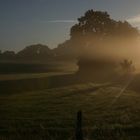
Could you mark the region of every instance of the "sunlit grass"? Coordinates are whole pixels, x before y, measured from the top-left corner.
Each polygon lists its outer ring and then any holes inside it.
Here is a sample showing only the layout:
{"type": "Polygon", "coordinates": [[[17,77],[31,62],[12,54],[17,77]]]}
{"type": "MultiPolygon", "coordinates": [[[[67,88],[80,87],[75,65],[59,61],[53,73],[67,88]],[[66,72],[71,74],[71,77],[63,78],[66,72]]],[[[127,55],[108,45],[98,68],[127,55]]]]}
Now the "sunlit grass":
{"type": "Polygon", "coordinates": [[[88,84],[84,84],[69,86],[62,88],[49,89],[33,92],[26,92],[21,94],[17,93],[0,97],[0,129],[1,135],[4,131],[4,133],[12,134],[20,132],[31,133],[35,131],[39,132],[42,131],[42,126],[45,130],[45,135],[49,130],[52,136],[55,132],[59,133],[59,139],[63,135],[69,136],[74,133],[75,123],[76,114],[78,110],[83,110],[83,126],[85,130],[85,134],[88,131],[91,136],[93,132],[93,137],[99,137],[94,135],[94,131],[99,135],[103,137],[105,132],[103,131],[108,131],[108,133],[113,133],[118,130],[121,133],[127,136],[132,135],[135,128],[139,132],[140,118],[139,120],[140,110],[140,94],[130,91],[125,91],[113,105],[111,103],[112,101],[121,89],[121,87],[117,86],[107,86],[90,83],[88,84]],[[98,128],[103,134],[98,134],[98,128]],[[129,131],[132,130],[130,134],[126,131],[129,131]]]}

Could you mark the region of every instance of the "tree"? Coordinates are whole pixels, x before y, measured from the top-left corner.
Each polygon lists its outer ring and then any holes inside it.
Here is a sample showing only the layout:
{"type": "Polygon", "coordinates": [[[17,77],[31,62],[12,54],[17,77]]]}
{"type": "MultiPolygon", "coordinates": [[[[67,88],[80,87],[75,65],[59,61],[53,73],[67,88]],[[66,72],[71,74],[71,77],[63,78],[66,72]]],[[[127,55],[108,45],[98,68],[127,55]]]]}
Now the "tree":
{"type": "Polygon", "coordinates": [[[132,60],[128,61],[130,60],[124,59],[123,62],[120,63],[123,73],[127,74],[130,73],[134,72],[135,68],[133,65],[132,60]]]}
{"type": "Polygon", "coordinates": [[[5,59],[10,59],[14,58],[16,54],[15,53],[14,51],[7,51],[9,50],[5,51],[2,53],[2,58],[5,59]]]}
{"type": "MultiPolygon", "coordinates": [[[[89,69],[91,71],[97,69],[97,71],[103,68],[104,67],[106,71],[105,73],[110,70],[112,71],[112,62],[110,63],[111,60],[108,59],[107,62],[104,62],[105,57],[100,60],[96,59],[97,54],[94,51],[98,50],[98,46],[100,46],[100,48],[104,48],[104,49],[110,45],[110,46],[114,47],[114,44],[118,46],[120,46],[122,42],[119,40],[123,40],[125,45],[125,40],[127,43],[128,39],[131,41],[131,39],[136,39],[139,35],[137,28],[133,27],[126,21],[117,21],[111,18],[109,14],[106,12],[89,10],[84,14],[85,15],[78,18],[78,23],[74,25],[71,29],[70,36],[71,34],[71,39],[77,46],[79,50],[79,51],[83,50],[83,54],[80,57],[78,64],[79,68],[79,71],[85,71],[85,73],[89,73],[89,69]],[[90,62],[92,61],[88,58],[89,56],[92,60],[93,59],[91,64],[90,62]]],[[[128,61],[123,61],[122,66],[123,70],[128,71],[132,70],[131,66],[132,64],[128,61]]],[[[105,50],[108,51],[108,49],[105,50]]]]}
{"type": "Polygon", "coordinates": [[[15,53],[14,51],[7,51],[9,50],[2,52],[0,49],[0,59],[3,60],[10,60],[10,61],[15,59],[16,54],[15,53]]]}
{"type": "Polygon", "coordinates": [[[47,46],[46,45],[38,44],[34,44],[36,45],[31,45],[26,47],[22,50],[17,53],[17,57],[20,58],[24,59],[25,60],[44,60],[49,58],[53,56],[52,50],[47,46]]]}
{"type": "Polygon", "coordinates": [[[75,24],[71,29],[71,33],[70,31],[71,38],[86,37],[92,36],[93,37],[98,36],[96,37],[101,38],[109,36],[119,36],[123,37],[130,36],[135,36],[135,37],[139,35],[137,28],[132,27],[127,21],[121,22],[123,21],[116,21],[110,18],[110,15],[106,12],[98,11],[88,10],[85,14],[85,15],[79,18],[78,19],[78,24],[75,24]]]}

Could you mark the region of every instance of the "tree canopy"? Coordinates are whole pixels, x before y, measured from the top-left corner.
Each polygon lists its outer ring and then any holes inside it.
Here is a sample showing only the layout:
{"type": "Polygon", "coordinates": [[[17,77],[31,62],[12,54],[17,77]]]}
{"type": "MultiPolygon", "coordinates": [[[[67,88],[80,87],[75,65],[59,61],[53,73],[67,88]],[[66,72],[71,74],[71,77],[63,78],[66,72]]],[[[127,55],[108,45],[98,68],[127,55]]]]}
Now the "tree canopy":
{"type": "Polygon", "coordinates": [[[49,50],[49,47],[45,45],[39,44],[34,44],[36,45],[31,45],[24,48],[24,49],[17,53],[17,56],[25,59],[32,58],[33,58],[36,59],[34,58],[40,59],[40,58],[44,59],[44,58],[52,55],[52,52],[50,48],[49,50]]]}
{"type": "Polygon", "coordinates": [[[135,37],[139,35],[137,28],[133,27],[126,21],[117,21],[113,19],[111,19],[109,14],[106,12],[98,11],[88,10],[85,14],[85,15],[79,18],[78,19],[78,23],[76,24],[72,27],[70,32],[71,38],[84,37],[89,36],[89,35],[93,37],[97,36],[101,38],[102,37],[111,36],[109,37],[115,36],[119,36],[123,37],[130,36],[132,37],[133,36],[135,37]]]}

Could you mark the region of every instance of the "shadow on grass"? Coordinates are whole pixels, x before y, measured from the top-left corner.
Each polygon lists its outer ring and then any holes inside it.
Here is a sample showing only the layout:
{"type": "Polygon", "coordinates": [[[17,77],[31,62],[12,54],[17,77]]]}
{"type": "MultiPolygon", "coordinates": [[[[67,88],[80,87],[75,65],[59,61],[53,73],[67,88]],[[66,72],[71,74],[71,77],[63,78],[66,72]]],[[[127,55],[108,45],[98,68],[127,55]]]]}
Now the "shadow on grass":
{"type": "Polygon", "coordinates": [[[86,82],[88,81],[84,81],[79,78],[76,74],[65,74],[63,75],[49,76],[47,77],[35,78],[15,80],[10,80],[0,81],[0,94],[8,94],[21,92],[30,91],[43,90],[41,89],[55,88],[67,86],[86,82]]]}

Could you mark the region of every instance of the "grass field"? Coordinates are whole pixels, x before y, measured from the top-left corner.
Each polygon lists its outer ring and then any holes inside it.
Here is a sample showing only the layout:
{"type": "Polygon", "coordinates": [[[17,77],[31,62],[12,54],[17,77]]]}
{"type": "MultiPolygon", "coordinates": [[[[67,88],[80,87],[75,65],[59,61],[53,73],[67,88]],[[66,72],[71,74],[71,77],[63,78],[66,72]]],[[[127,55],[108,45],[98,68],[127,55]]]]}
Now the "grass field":
{"type": "Polygon", "coordinates": [[[47,73],[31,73],[27,74],[29,73],[17,74],[0,74],[0,81],[5,81],[14,80],[29,79],[38,78],[42,78],[55,75],[61,75],[65,73],[63,72],[64,73],[56,72],[51,72],[47,73]]]}
{"type": "Polygon", "coordinates": [[[28,91],[20,93],[16,92],[13,94],[1,95],[0,98],[0,139],[9,140],[29,139],[40,140],[46,139],[49,140],[59,140],[74,139],[76,116],[77,111],[82,110],[83,112],[83,129],[85,138],[91,140],[140,140],[140,94],[136,92],[132,91],[126,90],[119,96],[117,95],[122,91],[122,87],[117,85],[109,85],[90,83],[86,83],[84,84],[80,84],[62,87],[49,89],[44,89],[36,91],[28,91]]]}
{"type": "Polygon", "coordinates": [[[28,73],[22,74],[0,74],[0,95],[11,94],[19,93],[29,91],[36,91],[44,89],[49,88],[60,86],[64,86],[68,84],[68,85],[74,81],[75,77],[71,72],[51,72],[47,73],[36,73],[26,74],[28,73]],[[66,79],[66,83],[65,81],[66,79]]]}

